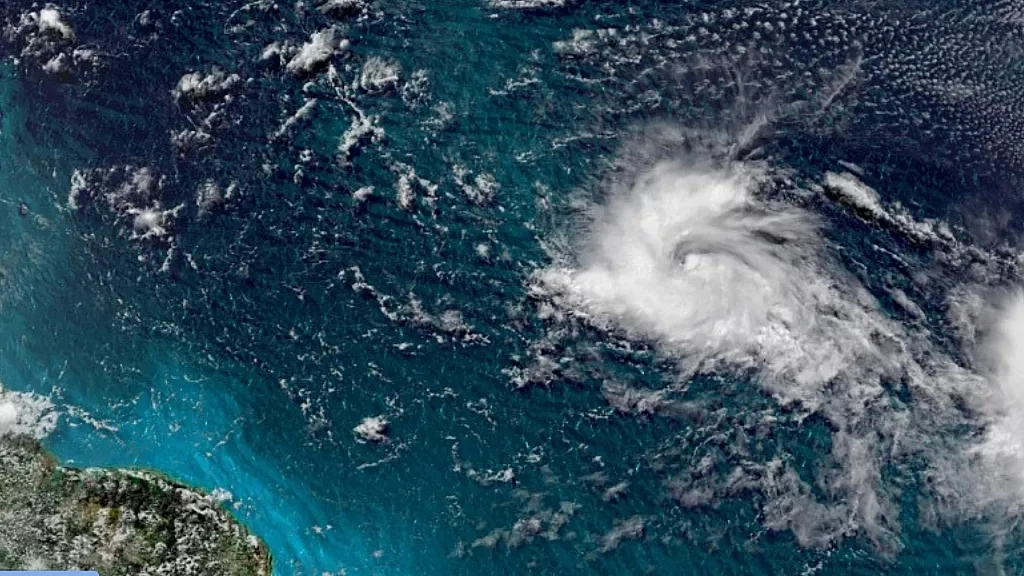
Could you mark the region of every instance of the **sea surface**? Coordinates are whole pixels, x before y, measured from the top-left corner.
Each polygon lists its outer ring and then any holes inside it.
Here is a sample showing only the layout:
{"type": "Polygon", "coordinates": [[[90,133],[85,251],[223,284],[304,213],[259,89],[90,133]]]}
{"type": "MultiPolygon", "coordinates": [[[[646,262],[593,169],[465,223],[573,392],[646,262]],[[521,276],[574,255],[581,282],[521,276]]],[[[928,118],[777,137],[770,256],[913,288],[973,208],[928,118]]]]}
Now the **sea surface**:
{"type": "Polygon", "coordinates": [[[65,1],[49,4],[7,0],[0,8],[0,397],[35,418],[40,410],[60,415],[44,443],[69,464],[151,468],[214,493],[272,549],[276,574],[1024,574],[1024,296],[1020,295],[1024,165],[1024,1],[689,2],[572,0],[65,1]]]}

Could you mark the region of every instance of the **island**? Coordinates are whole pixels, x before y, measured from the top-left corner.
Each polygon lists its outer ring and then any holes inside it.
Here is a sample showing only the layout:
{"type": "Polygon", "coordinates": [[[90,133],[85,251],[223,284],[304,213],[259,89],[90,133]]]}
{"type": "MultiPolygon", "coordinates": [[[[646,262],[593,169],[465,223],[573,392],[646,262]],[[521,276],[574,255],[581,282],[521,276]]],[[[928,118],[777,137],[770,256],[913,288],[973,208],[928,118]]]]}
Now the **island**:
{"type": "Polygon", "coordinates": [[[79,469],[62,466],[32,436],[15,434],[0,435],[0,570],[95,570],[102,576],[257,576],[270,576],[271,558],[267,547],[235,520],[214,498],[151,472],[117,469],[79,469]]]}

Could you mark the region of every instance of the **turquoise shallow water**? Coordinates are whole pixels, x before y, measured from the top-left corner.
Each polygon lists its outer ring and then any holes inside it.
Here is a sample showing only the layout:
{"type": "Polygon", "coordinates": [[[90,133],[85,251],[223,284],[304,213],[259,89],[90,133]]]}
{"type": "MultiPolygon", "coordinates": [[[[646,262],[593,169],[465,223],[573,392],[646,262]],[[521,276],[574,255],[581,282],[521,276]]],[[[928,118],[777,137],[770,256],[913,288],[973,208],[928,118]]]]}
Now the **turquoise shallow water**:
{"type": "MultiPolygon", "coordinates": [[[[778,40],[778,52],[749,62],[739,56],[750,28],[724,5],[594,2],[562,9],[511,11],[469,2],[370,4],[356,14],[327,16],[313,9],[166,2],[156,6],[91,2],[61,8],[80,45],[97,49],[102,65],[77,64],[64,77],[44,74],[17,34],[3,48],[24,58],[4,71],[4,110],[0,378],[10,388],[50,395],[66,414],[47,445],[76,465],[149,467],[203,488],[230,491],[226,504],[270,545],[278,574],[687,573],[1020,573],[1020,534],[1012,517],[1002,525],[974,510],[944,517],[938,511],[959,485],[937,497],[928,449],[899,454],[881,413],[863,426],[879,429],[880,491],[892,503],[899,546],[875,541],[857,521],[825,545],[801,545],[796,534],[858,495],[843,490],[834,417],[781,404],[757,385],[757,374],[704,372],[678,388],[676,360],[655,342],[592,325],[562,321],[530,292],[531,278],[583,232],[608,173],[629,172],[621,149],[666,148],[654,156],[688,152],[635,136],[652,123],[687,126],[707,141],[781,101],[782,117],[754,144],[801,183],[853,161],[888,202],[900,200],[916,218],[942,217],[986,251],[1014,235],[1012,223],[985,239],[970,216],[1012,203],[1018,141],[1007,136],[995,151],[984,134],[1002,134],[980,108],[960,110],[886,68],[893,61],[936,83],[949,71],[913,67],[941,46],[960,6],[925,25],[917,7],[809,6],[804,41],[778,40]],[[352,41],[350,52],[333,54],[337,83],[322,70],[303,78],[258,57],[273,40],[299,46],[332,24],[352,41]],[[237,85],[198,103],[176,102],[170,93],[184,74],[216,67],[241,76],[237,85]],[[609,380],[665,392],[676,412],[626,408],[607,389],[609,380]],[[164,236],[140,240],[132,209],[148,208],[155,195],[165,208],[182,204],[164,236]],[[748,471],[775,460],[808,486],[793,494],[748,471]],[[362,136],[345,163],[338,160],[339,139],[362,113],[384,134],[362,136]],[[351,430],[368,416],[388,419],[388,443],[360,442],[351,430]],[[144,165],[162,184],[152,192],[126,192],[131,208],[112,200],[144,165]],[[239,194],[204,212],[195,192],[209,180],[239,194]],[[368,60],[399,64],[396,84],[363,82],[368,60]],[[286,118],[315,96],[318,108],[285,137],[273,137],[286,118]],[[208,130],[213,142],[192,149],[173,146],[171,136],[189,129],[208,130]],[[75,169],[88,176],[81,209],[68,207],[75,169]],[[778,530],[766,526],[774,505],[788,521],[778,530]],[[861,62],[862,78],[844,81],[848,62],[861,62]],[[906,17],[907,37],[880,24],[906,17]],[[753,480],[720,487],[745,469],[753,480]],[[829,106],[802,105],[823,92],[829,106]],[[412,208],[401,203],[405,185],[412,191],[412,208]],[[356,191],[371,186],[369,201],[358,201],[356,191]],[[575,39],[589,51],[556,44],[575,39]],[[488,175],[499,186],[488,199],[488,175]]],[[[930,331],[926,356],[962,354],[942,307],[956,275],[935,270],[938,249],[878,223],[866,223],[843,204],[781,188],[778,197],[821,215],[828,250],[898,321],[930,331]],[[895,300],[893,285],[917,299],[923,319],[913,320],[895,300]]],[[[1015,85],[1017,72],[995,55],[977,68],[1015,85]]],[[[952,407],[946,428],[968,439],[977,424],[952,407]]],[[[914,400],[905,382],[886,382],[893,405],[914,400]]],[[[1010,89],[992,80],[993,106],[1016,103],[1010,89]]],[[[0,12],[11,23],[31,7],[10,2],[0,12]]],[[[993,286],[1015,280],[1010,266],[984,279],[993,286]]],[[[1013,3],[994,3],[992,13],[1008,13],[1013,3]]]]}

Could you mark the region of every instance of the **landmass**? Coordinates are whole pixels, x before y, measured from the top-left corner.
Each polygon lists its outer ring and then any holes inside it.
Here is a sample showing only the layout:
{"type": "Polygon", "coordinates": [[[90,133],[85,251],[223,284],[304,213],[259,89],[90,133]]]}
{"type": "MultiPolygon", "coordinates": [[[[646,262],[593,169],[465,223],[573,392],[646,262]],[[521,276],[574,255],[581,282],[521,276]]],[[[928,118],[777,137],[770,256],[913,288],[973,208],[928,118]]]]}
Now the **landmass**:
{"type": "Polygon", "coordinates": [[[34,437],[24,434],[0,435],[0,570],[55,569],[95,570],[102,576],[186,576],[269,576],[272,560],[266,547],[225,511],[215,499],[150,472],[127,470],[79,469],[61,466],[34,437]]]}

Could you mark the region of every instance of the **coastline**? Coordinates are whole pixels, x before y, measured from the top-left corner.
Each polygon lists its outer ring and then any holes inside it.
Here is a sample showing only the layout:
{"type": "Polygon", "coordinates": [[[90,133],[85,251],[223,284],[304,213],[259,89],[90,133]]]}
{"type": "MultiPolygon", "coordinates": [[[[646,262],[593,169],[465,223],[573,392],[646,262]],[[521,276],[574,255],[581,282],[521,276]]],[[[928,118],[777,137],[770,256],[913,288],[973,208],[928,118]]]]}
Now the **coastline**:
{"type": "Polygon", "coordinates": [[[96,569],[102,574],[165,572],[187,564],[199,570],[198,574],[221,574],[266,576],[272,573],[273,560],[269,547],[212,495],[175,480],[162,472],[121,468],[78,468],[66,466],[36,438],[24,433],[1,433],[0,438],[0,492],[9,504],[3,513],[19,520],[0,527],[0,563],[5,568],[37,568],[96,569]]]}
{"type": "MultiPolygon", "coordinates": [[[[0,66],[0,186],[8,190],[19,190],[17,197],[0,199],[6,231],[7,250],[0,258],[0,281],[4,289],[0,297],[0,311],[5,312],[7,328],[2,365],[5,380],[20,384],[13,389],[0,382],[0,459],[6,453],[13,438],[22,438],[18,442],[31,442],[46,467],[68,476],[116,476],[120,478],[133,478],[148,485],[163,486],[170,492],[189,494],[215,508],[241,530],[243,540],[253,538],[258,543],[253,557],[263,557],[265,569],[258,574],[273,574],[273,555],[267,542],[234,510],[213,492],[190,483],[156,467],[113,465],[85,465],[59,456],[50,433],[68,427],[57,422],[74,417],[62,410],[68,402],[59,386],[60,377],[49,383],[50,375],[36,362],[26,362],[19,333],[24,335],[30,324],[18,326],[27,320],[16,312],[23,309],[38,283],[37,275],[53,266],[68,236],[52,225],[62,217],[51,184],[64,169],[56,167],[57,157],[52,158],[53,166],[37,166],[35,161],[41,158],[29,158],[35,143],[26,130],[24,111],[17,104],[19,85],[16,71],[5,61],[0,66]],[[18,213],[18,200],[26,203],[30,210],[27,215],[18,213]],[[26,254],[46,254],[44,262],[35,262],[26,254]],[[31,381],[40,382],[37,386],[24,386],[31,381]]],[[[0,568],[11,568],[3,564],[6,557],[2,548],[4,531],[0,529],[0,568]]],[[[0,484],[0,494],[4,494],[5,486],[0,484]]]]}

